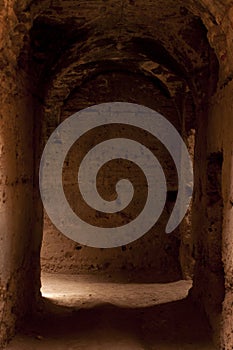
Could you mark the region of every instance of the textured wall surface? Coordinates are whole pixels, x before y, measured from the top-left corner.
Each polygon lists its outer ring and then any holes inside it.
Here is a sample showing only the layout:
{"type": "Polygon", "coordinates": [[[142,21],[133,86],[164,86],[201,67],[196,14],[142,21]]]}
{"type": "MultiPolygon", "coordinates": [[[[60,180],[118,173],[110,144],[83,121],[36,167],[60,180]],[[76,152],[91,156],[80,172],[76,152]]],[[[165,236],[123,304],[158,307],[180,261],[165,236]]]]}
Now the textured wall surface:
{"type": "MultiPolygon", "coordinates": [[[[145,204],[147,197],[147,184],[140,169],[125,161],[112,161],[110,165],[103,170],[97,183],[103,197],[111,199],[114,194],[114,186],[116,180],[130,175],[130,179],[136,192],[136,198],[127,212],[120,215],[105,215],[88,207],[82,199],[81,194],[77,195],[77,179],[78,165],[89,150],[95,145],[107,139],[118,137],[126,137],[145,144],[157,157],[162,165],[166,175],[168,191],[168,198],[166,207],[160,220],[150,232],[137,241],[129,245],[109,250],[103,249],[94,249],[79,245],[59,233],[51,223],[46,215],[43,244],[41,254],[42,268],[47,271],[51,270],[74,273],[92,271],[115,272],[119,270],[137,275],[138,270],[146,269],[151,280],[172,280],[181,278],[181,270],[179,260],[179,246],[180,240],[178,230],[171,235],[165,234],[165,228],[176,198],[177,190],[177,176],[173,162],[165,147],[145,131],[123,125],[118,127],[112,125],[98,128],[98,130],[86,133],[67,158],[64,173],[64,189],[70,204],[80,217],[94,225],[105,227],[126,224],[139,215],[145,204]]],[[[117,101],[124,101],[146,105],[151,108],[157,108],[179,131],[181,128],[177,113],[171,100],[161,94],[156,86],[147,78],[127,76],[122,72],[109,73],[107,72],[84,84],[82,88],[71,97],[64,108],[62,120],[74,112],[89,106],[94,103],[117,101]]]]}

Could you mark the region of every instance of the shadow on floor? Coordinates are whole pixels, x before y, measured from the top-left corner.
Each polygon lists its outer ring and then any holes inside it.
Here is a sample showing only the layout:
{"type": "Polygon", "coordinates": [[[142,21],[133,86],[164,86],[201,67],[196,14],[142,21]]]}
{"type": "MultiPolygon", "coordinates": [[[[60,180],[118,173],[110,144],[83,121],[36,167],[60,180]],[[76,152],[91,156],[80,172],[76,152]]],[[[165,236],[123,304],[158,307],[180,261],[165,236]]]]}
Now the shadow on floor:
{"type": "Polygon", "coordinates": [[[105,303],[99,304],[91,308],[79,308],[60,306],[57,305],[47,299],[43,299],[43,307],[33,320],[28,321],[25,325],[24,329],[13,341],[7,349],[12,350],[27,350],[31,349],[40,350],[45,350],[49,349],[58,350],[72,350],[77,349],[100,350],[136,350],[140,349],[157,350],[168,350],[172,349],[177,350],[211,350],[215,349],[211,343],[210,336],[210,330],[203,314],[192,303],[189,298],[182,300],[145,308],[127,308],[105,303]]]}

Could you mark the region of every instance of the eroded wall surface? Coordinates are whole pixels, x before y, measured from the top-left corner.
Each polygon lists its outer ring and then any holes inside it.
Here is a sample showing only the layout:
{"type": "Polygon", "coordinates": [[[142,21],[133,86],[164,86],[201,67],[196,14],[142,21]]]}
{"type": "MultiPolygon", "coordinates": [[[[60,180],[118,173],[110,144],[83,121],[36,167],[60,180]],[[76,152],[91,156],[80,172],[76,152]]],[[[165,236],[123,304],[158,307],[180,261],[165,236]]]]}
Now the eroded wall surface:
{"type": "Polygon", "coordinates": [[[33,310],[35,303],[36,296],[39,296],[40,276],[39,259],[40,239],[38,228],[41,227],[37,215],[36,199],[39,195],[35,190],[34,168],[35,164],[34,153],[35,146],[34,137],[34,122],[33,118],[36,101],[32,96],[33,85],[24,67],[18,63],[18,56],[23,44],[22,40],[28,29],[23,23],[19,24],[13,9],[13,2],[0,1],[0,40],[1,44],[0,73],[0,156],[0,348],[5,341],[14,335],[16,325],[20,324],[25,315],[33,310]]]}
{"type": "MultiPolygon", "coordinates": [[[[128,211],[119,215],[105,215],[87,206],[78,191],[77,175],[80,162],[90,149],[101,142],[116,137],[128,138],[145,145],[151,150],[160,162],[166,175],[168,194],[166,206],[161,217],[153,228],[141,238],[131,244],[117,248],[107,249],[86,247],[65,237],[53,225],[46,214],[45,218],[43,242],[41,254],[42,269],[46,271],[57,271],[68,273],[102,272],[109,273],[121,272],[136,276],[140,270],[142,274],[147,274],[150,280],[159,281],[176,280],[181,278],[181,269],[179,259],[180,233],[178,229],[170,235],[165,234],[165,228],[175,202],[178,187],[176,170],[174,164],[165,147],[147,132],[135,127],[109,125],[90,132],[83,136],[67,157],[64,172],[63,184],[66,195],[73,210],[84,220],[91,224],[107,228],[109,224],[113,227],[119,225],[126,224],[139,215],[147,200],[147,183],[140,169],[127,161],[114,161],[103,169],[97,180],[97,186],[103,198],[112,199],[115,194],[114,186],[117,180],[128,176],[134,187],[136,197],[128,211]]],[[[75,92],[63,108],[61,121],[68,117],[75,112],[92,105],[104,102],[123,101],[144,105],[158,110],[180,131],[181,127],[172,101],[161,95],[156,86],[149,80],[140,76],[136,77],[119,72],[103,74],[83,85],[79,91],[75,92]]]]}

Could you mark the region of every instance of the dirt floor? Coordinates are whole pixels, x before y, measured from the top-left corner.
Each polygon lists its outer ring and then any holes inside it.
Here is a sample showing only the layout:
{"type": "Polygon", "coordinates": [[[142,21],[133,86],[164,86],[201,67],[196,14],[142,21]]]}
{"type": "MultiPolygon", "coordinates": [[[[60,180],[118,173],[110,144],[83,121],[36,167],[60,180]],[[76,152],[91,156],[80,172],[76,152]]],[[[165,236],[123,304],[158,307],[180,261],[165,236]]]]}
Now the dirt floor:
{"type": "Polygon", "coordinates": [[[139,283],[126,281],[116,282],[111,276],[107,278],[99,276],[86,276],[51,274],[43,274],[42,279],[42,293],[45,298],[43,305],[35,320],[28,322],[25,327],[12,341],[8,346],[6,350],[85,350],[171,350],[211,350],[215,349],[210,340],[208,327],[203,317],[195,306],[191,304],[187,295],[192,283],[188,281],[181,281],[165,284],[139,283]]]}

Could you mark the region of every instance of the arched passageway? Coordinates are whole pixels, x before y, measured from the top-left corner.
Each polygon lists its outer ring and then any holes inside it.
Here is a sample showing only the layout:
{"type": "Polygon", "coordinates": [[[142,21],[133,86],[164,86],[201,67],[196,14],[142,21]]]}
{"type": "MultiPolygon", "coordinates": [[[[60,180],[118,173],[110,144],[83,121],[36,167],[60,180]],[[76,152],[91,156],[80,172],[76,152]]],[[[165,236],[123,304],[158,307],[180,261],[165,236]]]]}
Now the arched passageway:
{"type": "MultiPolygon", "coordinates": [[[[139,271],[153,277],[150,282],[170,282],[193,276],[193,285],[188,298],[197,305],[200,312],[205,314],[215,342],[222,349],[231,349],[233,343],[232,334],[232,234],[232,197],[232,98],[232,12],[231,1],[187,1],[184,6],[183,1],[88,1],[2,1],[0,9],[2,53],[1,58],[1,115],[0,136],[3,140],[0,162],[1,176],[1,237],[0,334],[3,344],[12,336],[24,317],[36,309],[40,302],[40,251],[42,270],[47,271],[78,273],[93,270],[109,274],[113,271],[135,278],[139,271]],[[174,125],[182,136],[194,160],[194,194],[192,207],[173,236],[164,234],[164,228],[175,201],[178,187],[174,165],[165,150],[147,135],[140,133],[136,130],[104,129],[97,137],[91,134],[79,145],[80,157],[92,143],[110,135],[129,134],[131,138],[142,139],[152,147],[160,159],[167,176],[168,192],[166,207],[157,225],[145,236],[131,245],[104,251],[83,247],[65,238],[45,219],[42,252],[41,247],[43,232],[43,209],[39,194],[38,179],[39,164],[43,148],[50,135],[61,122],[74,113],[89,106],[111,101],[121,101],[141,104],[161,113],[174,125]]],[[[72,184],[74,174],[71,166],[64,175],[70,200],[74,200],[72,184]]],[[[133,170],[134,178],[139,189],[144,189],[139,175],[133,170]]],[[[83,215],[92,215],[83,205],[83,215]]],[[[106,219],[93,216],[92,220],[102,219],[102,225],[106,219]]],[[[71,155],[66,164],[73,162],[71,155]]]]}

